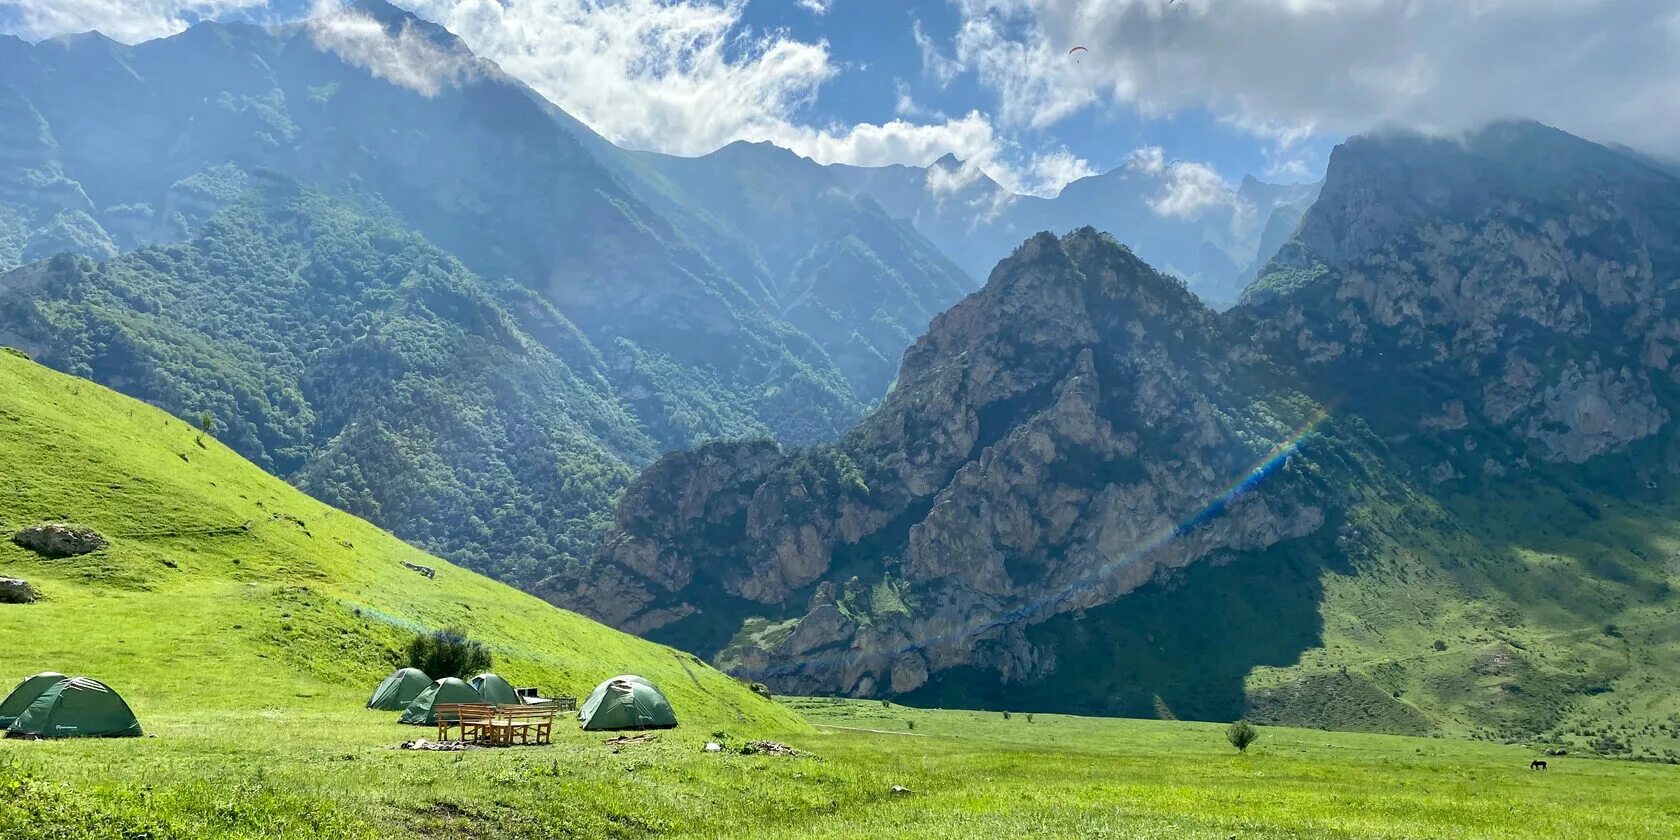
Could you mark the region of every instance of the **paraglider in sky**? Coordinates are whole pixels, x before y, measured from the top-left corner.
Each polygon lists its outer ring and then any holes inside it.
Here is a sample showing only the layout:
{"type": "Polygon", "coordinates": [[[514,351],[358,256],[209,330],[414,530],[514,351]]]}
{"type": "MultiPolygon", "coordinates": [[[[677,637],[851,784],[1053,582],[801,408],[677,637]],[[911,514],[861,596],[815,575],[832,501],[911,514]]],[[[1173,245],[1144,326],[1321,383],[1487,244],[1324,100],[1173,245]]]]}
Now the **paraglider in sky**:
{"type": "Polygon", "coordinates": [[[1075,46],[1069,50],[1069,56],[1077,52],[1084,51],[1088,52],[1087,48],[1083,46],[1075,46]]]}

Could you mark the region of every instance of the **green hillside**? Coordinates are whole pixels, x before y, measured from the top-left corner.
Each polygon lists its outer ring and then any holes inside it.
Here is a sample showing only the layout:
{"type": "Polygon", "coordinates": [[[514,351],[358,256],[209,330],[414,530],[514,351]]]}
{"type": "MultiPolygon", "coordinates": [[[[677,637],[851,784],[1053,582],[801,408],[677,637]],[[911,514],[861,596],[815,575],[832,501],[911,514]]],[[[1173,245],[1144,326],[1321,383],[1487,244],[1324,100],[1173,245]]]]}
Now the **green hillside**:
{"type": "Polygon", "coordinates": [[[372,686],[392,668],[396,653],[417,630],[455,626],[492,647],[498,671],[515,683],[580,696],[605,677],[624,672],[643,673],[664,688],[681,714],[697,724],[798,728],[799,720],[689,656],[614,631],[416,550],[368,523],[319,503],[265,473],[179,419],[97,386],[5,353],[0,357],[0,521],[7,533],[42,521],[71,521],[92,526],[111,541],[108,549],[74,559],[46,560],[7,541],[0,543],[0,575],[29,579],[45,596],[39,604],[5,607],[0,618],[8,644],[0,647],[0,673],[8,685],[29,673],[50,670],[101,677],[127,697],[148,730],[178,737],[192,730],[195,708],[256,718],[359,706],[372,686]],[[430,580],[404,566],[404,562],[435,568],[430,580]]]}

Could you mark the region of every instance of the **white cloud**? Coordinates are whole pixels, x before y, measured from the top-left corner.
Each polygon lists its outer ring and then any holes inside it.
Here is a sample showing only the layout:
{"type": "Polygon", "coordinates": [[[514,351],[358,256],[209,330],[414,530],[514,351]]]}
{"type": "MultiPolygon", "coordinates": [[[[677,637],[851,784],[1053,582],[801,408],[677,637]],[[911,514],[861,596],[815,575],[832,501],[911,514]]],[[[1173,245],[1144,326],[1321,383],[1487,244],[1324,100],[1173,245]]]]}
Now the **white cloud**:
{"type": "Polygon", "coordinates": [[[948,152],[961,158],[989,159],[994,155],[999,142],[989,121],[980,112],[971,112],[960,118],[949,118],[942,122],[928,124],[894,120],[881,124],[866,123],[842,128],[820,128],[784,123],[764,127],[762,133],[748,133],[741,139],[766,140],[793,150],[820,163],[845,163],[862,166],[878,166],[900,163],[927,165],[948,152]]]}
{"type": "MultiPolygon", "coordinates": [[[[998,135],[990,117],[976,110],[955,118],[919,107],[906,85],[895,86],[895,119],[878,124],[814,125],[800,118],[822,84],[838,73],[825,43],[800,42],[781,32],[752,32],[741,24],[744,3],[739,0],[408,0],[418,13],[457,34],[471,47],[616,143],[676,154],[703,154],[735,140],[770,141],[821,163],[926,165],[948,152],[985,170],[1007,188],[1034,194],[1052,194],[1070,179],[1089,171],[1089,164],[1062,150],[1030,157],[1018,164],[1016,147],[998,135]]],[[[948,79],[962,68],[924,57],[931,77],[948,79]]],[[[912,34],[927,40],[914,21],[912,34]]]]}
{"type": "Polygon", "coordinates": [[[1158,146],[1149,146],[1134,150],[1129,156],[1126,163],[1127,168],[1149,175],[1160,175],[1166,170],[1166,163],[1164,150],[1158,146]]]}
{"type": "Polygon", "coordinates": [[[781,33],[748,32],[741,25],[743,3],[700,0],[617,0],[404,0],[417,14],[439,23],[462,38],[477,53],[487,57],[616,143],[682,154],[705,153],[736,139],[769,139],[814,99],[817,88],[837,72],[825,43],[804,43],[781,33]]]}
{"type": "Polygon", "coordinates": [[[1028,164],[1025,177],[1017,183],[1018,191],[1031,195],[1053,196],[1069,183],[1099,173],[1088,161],[1076,156],[1063,148],[1035,155],[1028,164]]]}
{"type": "Polygon", "coordinates": [[[912,116],[921,112],[910,93],[907,85],[901,80],[895,80],[895,104],[894,113],[899,116],[912,116]]]}
{"type": "Polygon", "coordinates": [[[962,63],[942,53],[931,37],[926,34],[919,19],[912,18],[912,36],[920,52],[924,75],[933,81],[941,88],[945,87],[966,69],[962,63]]]}
{"type": "Polygon", "coordinates": [[[1236,198],[1234,192],[1211,166],[1203,163],[1176,160],[1168,162],[1162,149],[1156,145],[1138,149],[1131,153],[1125,167],[1160,181],[1161,186],[1154,195],[1145,198],[1153,213],[1163,216],[1184,219],[1195,218],[1207,209],[1218,206],[1235,206],[1236,198]]]}
{"type": "Polygon", "coordinates": [[[444,47],[407,22],[395,33],[362,11],[346,6],[339,0],[314,0],[308,24],[311,37],[319,48],[336,53],[349,63],[363,68],[378,77],[428,96],[436,95],[444,86],[458,83],[474,70],[475,62],[471,55],[444,47]]]}
{"type": "Polygon", "coordinates": [[[926,184],[928,192],[937,199],[944,200],[958,195],[980,180],[985,173],[972,161],[965,161],[959,166],[933,166],[928,169],[926,184]]]}
{"type": "Polygon", "coordinates": [[[238,11],[263,8],[268,0],[0,0],[0,8],[11,7],[18,24],[11,30],[21,37],[32,40],[64,34],[96,30],[116,40],[131,44],[180,32],[197,20],[214,18],[238,11]]]}
{"type": "Polygon", "coordinates": [[[894,79],[895,103],[894,112],[896,116],[945,121],[949,118],[941,111],[924,107],[916,101],[911,91],[910,85],[901,79],[894,79]]]}
{"type": "MultiPolygon", "coordinates": [[[[397,0],[403,6],[453,32],[469,47],[617,144],[683,155],[705,154],[735,140],[770,141],[823,163],[927,165],[948,152],[987,172],[1010,189],[1048,195],[1089,166],[1064,151],[1027,157],[997,132],[990,117],[976,110],[954,118],[919,105],[907,85],[895,89],[896,118],[882,123],[815,124],[804,116],[821,86],[843,70],[832,60],[827,43],[801,41],[782,31],[755,31],[742,23],[746,0],[397,0]]],[[[475,71],[473,58],[409,25],[393,31],[341,0],[312,0],[310,33],[316,44],[385,79],[431,96],[475,71]]],[[[195,16],[235,10],[261,11],[261,0],[2,0],[18,6],[23,29],[36,37],[96,27],[131,35],[133,40],[180,31],[195,16]]],[[[911,24],[930,78],[943,84],[962,71],[962,64],[939,53],[917,22],[911,24]]],[[[831,9],[832,0],[814,4],[831,9]]]]}
{"type": "Polygon", "coordinates": [[[1149,116],[1202,108],[1274,141],[1303,131],[1356,132],[1387,122],[1443,132],[1469,128],[1499,117],[1531,117],[1589,137],[1680,154],[1680,17],[1680,4],[1670,0],[1177,0],[954,0],[962,17],[957,54],[999,98],[999,113],[1005,124],[1049,125],[1095,102],[1121,103],[1149,116]],[[1073,44],[1089,47],[1074,61],[1065,56],[1073,44]]]}
{"type": "Polygon", "coordinates": [[[1310,182],[1319,176],[1307,161],[1299,157],[1283,158],[1269,156],[1269,161],[1265,173],[1267,177],[1288,183],[1297,183],[1310,182]]]}
{"type": "Polygon", "coordinates": [[[797,0],[798,5],[816,15],[824,15],[831,9],[833,0],[797,0]]]}
{"type": "Polygon", "coordinates": [[[987,175],[976,160],[967,160],[956,166],[934,165],[928,169],[924,185],[939,207],[957,207],[961,215],[968,218],[970,231],[995,220],[1019,198],[1018,194],[1004,187],[987,183],[987,175]]]}
{"type": "Polygon", "coordinates": [[[1008,19],[987,15],[966,19],[956,36],[956,54],[959,61],[974,68],[981,83],[997,92],[1000,118],[1005,124],[1044,127],[1055,123],[1095,100],[1095,95],[1090,85],[1081,83],[1078,75],[1083,67],[1083,60],[1067,57],[1069,47],[1042,37],[1032,39],[1011,37],[1008,19]]]}

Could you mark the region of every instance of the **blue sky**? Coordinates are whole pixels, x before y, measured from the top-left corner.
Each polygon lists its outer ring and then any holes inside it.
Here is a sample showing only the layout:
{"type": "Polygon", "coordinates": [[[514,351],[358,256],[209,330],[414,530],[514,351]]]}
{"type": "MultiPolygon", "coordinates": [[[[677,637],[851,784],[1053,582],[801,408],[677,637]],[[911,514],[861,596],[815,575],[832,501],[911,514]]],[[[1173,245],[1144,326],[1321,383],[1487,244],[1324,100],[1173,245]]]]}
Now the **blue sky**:
{"type": "MultiPolygon", "coordinates": [[[[971,73],[962,73],[943,86],[923,72],[922,54],[911,27],[918,22],[924,35],[938,45],[950,45],[963,22],[956,6],[943,0],[832,0],[826,13],[818,15],[795,0],[758,0],[745,6],[743,24],[763,30],[786,29],[793,38],[809,41],[825,40],[842,72],[824,85],[805,116],[816,123],[852,124],[893,120],[900,92],[908,92],[915,104],[930,112],[960,115],[977,108],[990,113],[997,109],[996,97],[971,73]]],[[[1327,131],[1291,147],[1285,160],[1300,162],[1299,171],[1281,171],[1272,147],[1250,133],[1227,125],[1202,108],[1191,108],[1146,119],[1133,107],[1111,105],[1087,108],[1043,129],[1022,128],[1013,139],[1024,148],[1064,147],[1100,172],[1122,165],[1139,147],[1160,146],[1169,157],[1206,162],[1234,185],[1245,174],[1286,181],[1313,180],[1321,175],[1330,148],[1346,135],[1327,131]]]]}
{"type": "MultiPolygon", "coordinates": [[[[448,30],[616,143],[678,154],[703,154],[734,140],[772,141],[823,162],[925,164],[950,151],[1017,191],[1051,195],[1073,178],[1143,159],[1172,161],[1190,184],[1221,180],[1230,188],[1246,173],[1277,182],[1320,177],[1332,146],[1349,134],[1388,124],[1448,135],[1506,116],[1538,119],[1584,136],[1680,159],[1680,1],[1657,0],[392,0],[448,30]],[[1089,48],[1075,59],[1066,53],[1075,44],[1089,48]]],[[[426,92],[447,81],[447,61],[424,79],[431,56],[395,33],[381,46],[341,0],[0,0],[0,29],[31,39],[95,28],[127,43],[171,34],[204,17],[321,21],[320,37],[371,70],[426,92]]]]}

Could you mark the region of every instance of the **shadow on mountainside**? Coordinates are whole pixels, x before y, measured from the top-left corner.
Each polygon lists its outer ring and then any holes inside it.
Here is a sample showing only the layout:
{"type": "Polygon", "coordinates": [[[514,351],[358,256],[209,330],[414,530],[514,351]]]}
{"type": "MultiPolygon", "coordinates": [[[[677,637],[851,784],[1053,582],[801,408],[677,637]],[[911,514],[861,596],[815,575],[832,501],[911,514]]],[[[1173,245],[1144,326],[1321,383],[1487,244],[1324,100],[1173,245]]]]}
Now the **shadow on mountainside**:
{"type": "Polygon", "coordinates": [[[1126,597],[1078,615],[1062,614],[1027,631],[1033,644],[1056,658],[1055,672],[1029,684],[1001,684],[995,673],[967,667],[942,673],[922,689],[898,699],[914,705],[1151,718],[1164,715],[1161,706],[1180,719],[1227,721],[1245,716],[1244,678],[1256,667],[1294,665],[1302,652],[1322,645],[1321,603],[1325,571],[1339,571],[1324,560],[1337,556],[1332,541],[1337,528],[1325,527],[1313,536],[1273,546],[1265,551],[1238,555],[1223,565],[1195,564],[1166,581],[1154,581],[1126,597]]]}

